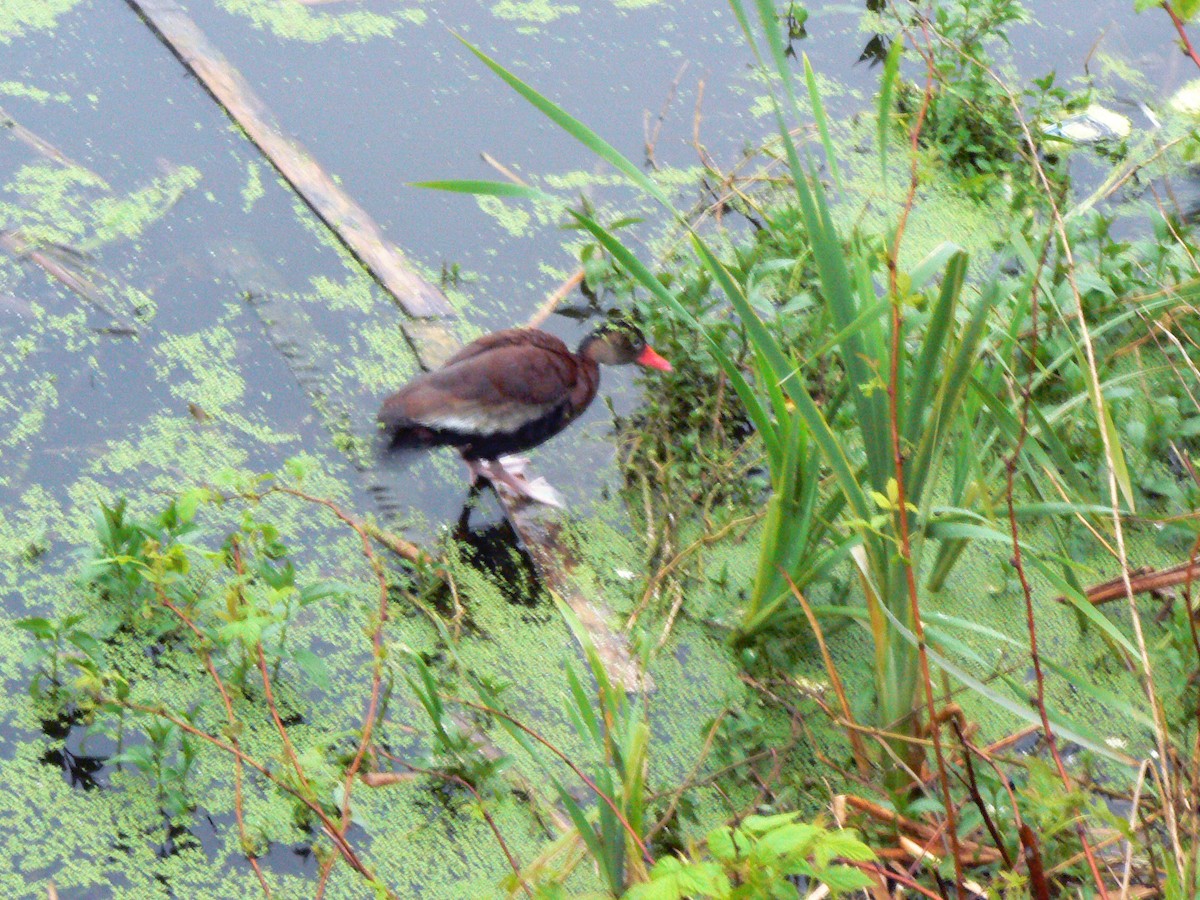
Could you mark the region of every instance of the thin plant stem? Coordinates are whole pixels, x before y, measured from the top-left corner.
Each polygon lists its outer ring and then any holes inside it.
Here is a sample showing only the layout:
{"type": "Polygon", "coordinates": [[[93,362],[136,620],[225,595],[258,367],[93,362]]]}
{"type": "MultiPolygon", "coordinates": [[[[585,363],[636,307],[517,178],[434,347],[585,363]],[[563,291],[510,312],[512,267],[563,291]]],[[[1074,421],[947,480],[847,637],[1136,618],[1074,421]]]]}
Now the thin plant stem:
{"type": "Polygon", "coordinates": [[[477,789],[465,779],[452,773],[422,768],[409,763],[381,749],[380,755],[412,772],[444,780],[464,788],[471,793],[478,805],[479,810],[492,831],[513,872],[515,877],[527,896],[533,898],[534,894],[530,886],[522,874],[521,867],[504,838],[477,789]]]}
{"type": "MultiPolygon", "coordinates": [[[[238,747],[204,731],[186,720],[163,708],[113,699],[110,702],[135,712],[162,718],[190,734],[238,758],[246,765],[258,771],[277,787],[301,801],[317,818],[338,851],[351,867],[370,882],[378,883],[375,875],[359,858],[343,834],[316,801],[307,797],[296,788],[274,774],[268,767],[249,756],[238,747]]],[[[385,888],[385,895],[396,900],[396,894],[385,888]]]]}
{"type": "Polygon", "coordinates": [[[652,865],[654,861],[643,839],[632,826],[613,800],[561,750],[535,730],[503,711],[464,699],[451,696],[443,696],[445,700],[482,712],[502,718],[549,750],[570,768],[575,775],[602,801],[609,807],[625,830],[641,851],[647,864],[652,865]]]}
{"type": "Polygon", "coordinates": [[[913,565],[904,470],[904,454],[900,440],[898,395],[899,387],[899,359],[902,348],[902,303],[898,281],[898,264],[900,248],[908,218],[913,206],[919,181],[919,138],[931,102],[935,70],[932,52],[927,49],[922,53],[926,64],[926,80],[920,108],[910,133],[911,166],[909,187],[887,260],[891,314],[891,343],[888,386],[889,422],[896,485],[901,564],[905,574],[930,729],[945,811],[948,837],[955,868],[956,890],[962,895],[964,878],[957,833],[955,809],[941,741],[923,623],[913,565]]]}
{"type": "MultiPolygon", "coordinates": [[[[311,793],[311,789],[306,776],[293,748],[286,728],[278,712],[261,642],[257,641],[254,648],[263,684],[264,694],[270,714],[282,741],[286,757],[296,773],[298,781],[305,791],[311,793]]],[[[235,535],[231,542],[234,568],[240,580],[245,574],[245,569],[240,544],[235,535]]],[[[237,592],[242,603],[245,601],[239,580],[237,592]]]]}
{"type": "Polygon", "coordinates": [[[1183,21],[1173,7],[1172,0],[1164,0],[1162,5],[1170,17],[1180,39],[1183,48],[1185,52],[1199,68],[1200,66],[1200,57],[1186,32],[1183,21]]]}
{"type": "MultiPolygon", "coordinates": [[[[817,641],[826,670],[845,719],[849,723],[855,722],[841,679],[825,642],[822,629],[809,603],[793,580],[783,568],[779,567],[780,574],[785,580],[793,595],[801,606],[817,641]]],[[[866,777],[870,774],[871,768],[868,755],[860,733],[856,728],[850,728],[847,732],[858,769],[861,776],[866,777]]]]}
{"type": "Polygon", "coordinates": [[[985,825],[1004,861],[1006,867],[1012,870],[1013,864],[1012,859],[992,817],[988,810],[988,805],[980,794],[971,758],[972,754],[968,748],[961,724],[957,718],[952,718],[951,723],[958,739],[963,748],[963,756],[964,766],[967,778],[967,787],[972,799],[980,813],[985,825]]]}
{"type": "MultiPolygon", "coordinates": [[[[231,745],[240,750],[238,738],[238,724],[227,689],[214,664],[207,648],[209,641],[190,617],[169,599],[161,584],[154,584],[158,601],[179,618],[195,635],[200,643],[197,651],[220,695],[225,711],[231,745]]],[[[243,762],[240,755],[234,754],[234,808],[241,847],[259,882],[264,895],[268,900],[272,895],[258,860],[252,853],[245,825],[243,784],[244,774],[243,762]]]]}

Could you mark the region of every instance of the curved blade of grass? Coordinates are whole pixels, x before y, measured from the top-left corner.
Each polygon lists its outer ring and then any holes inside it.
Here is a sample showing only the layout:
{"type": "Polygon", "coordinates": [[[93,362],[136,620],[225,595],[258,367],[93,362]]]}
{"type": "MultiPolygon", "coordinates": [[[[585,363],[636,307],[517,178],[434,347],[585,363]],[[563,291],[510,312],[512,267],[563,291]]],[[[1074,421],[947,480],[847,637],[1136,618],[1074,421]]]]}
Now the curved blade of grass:
{"type": "Polygon", "coordinates": [[[965,252],[958,244],[945,240],[931,251],[908,272],[911,290],[918,290],[922,288],[936,275],[942,272],[954,253],[965,252]]]}
{"type": "Polygon", "coordinates": [[[803,58],[806,86],[808,91],[813,117],[819,133],[826,156],[826,162],[834,182],[838,190],[842,190],[843,186],[835,152],[830,133],[828,121],[820,96],[814,72],[806,53],[803,58]]]}
{"type": "Polygon", "coordinates": [[[1123,496],[1130,510],[1135,510],[1135,497],[1119,433],[1112,418],[1109,405],[1101,400],[1100,411],[1100,423],[1107,433],[1109,447],[1111,451],[1112,463],[1117,482],[1123,496]]]}
{"type": "Polygon", "coordinates": [[[1151,730],[1155,727],[1153,718],[1125,699],[1101,687],[1092,684],[1086,679],[1058,664],[1051,659],[1041,656],[1042,663],[1072,685],[1074,689],[1107,707],[1111,707],[1123,713],[1135,722],[1151,730]]]}
{"type": "MultiPolygon", "coordinates": [[[[989,661],[969,646],[952,637],[935,625],[929,626],[929,637],[933,641],[977,664],[982,671],[989,666],[989,661]]],[[[997,677],[1016,694],[1023,696],[1027,693],[1026,687],[1007,674],[1000,673],[997,677]]],[[[1098,745],[1107,743],[1101,736],[1090,730],[1090,726],[1068,724],[1067,728],[1075,728],[1089,737],[1091,741],[1098,745]]],[[[1048,667],[1060,671],[1064,670],[1045,658],[1041,657],[1048,667]]],[[[1076,686],[1080,679],[1065,675],[1072,685],[1076,686]]],[[[1124,709],[1128,704],[1116,698],[1118,708],[1124,709]]],[[[1021,643],[1009,639],[1008,643],[1021,648],[1021,643]]],[[[1079,692],[1089,694],[1088,690],[1081,686],[1079,692]]],[[[1057,733],[1061,726],[1054,725],[1052,719],[1052,726],[1057,733]]]]}
{"type": "Polygon", "coordinates": [[[934,304],[922,341],[921,352],[915,366],[906,410],[904,414],[905,426],[902,433],[910,444],[916,444],[924,427],[924,412],[936,378],[943,369],[941,362],[944,344],[954,318],[954,314],[965,277],[967,266],[967,254],[959,250],[949,256],[940,292],[934,304]]]}
{"type": "Polygon", "coordinates": [[[892,473],[888,439],[888,421],[885,396],[877,373],[868,365],[867,360],[877,360],[882,368],[887,358],[881,347],[870,347],[877,342],[868,339],[870,328],[850,329],[858,316],[859,306],[842,245],[832,221],[823,191],[814,173],[810,179],[801,175],[795,184],[825,299],[837,328],[848,333],[842,348],[842,359],[849,377],[867,456],[871,485],[878,490],[883,489],[892,473]]]}
{"type": "MultiPolygon", "coordinates": [[[[1077,672],[1073,672],[1043,654],[1039,659],[1049,668],[1080,692],[1122,712],[1134,721],[1148,728],[1154,728],[1153,719],[1127,700],[1101,687],[1093,685],[1077,672]]],[[[979,623],[942,613],[931,612],[923,614],[926,623],[933,622],[973,632],[993,640],[1013,646],[1027,655],[1029,651],[1028,644],[979,623]]]]}
{"type": "Polygon", "coordinates": [[[767,42],[777,74],[782,84],[789,103],[789,107],[794,119],[799,121],[798,106],[791,71],[788,65],[784,40],[778,25],[778,14],[773,0],[755,0],[762,30],[767,42]]]}
{"type": "Polygon", "coordinates": [[[619,170],[665,207],[674,212],[673,205],[657,185],[638,167],[590,128],[558,106],[459,35],[455,35],[468,49],[506,83],[531,104],[595,154],[619,170]]]}
{"type": "MultiPolygon", "coordinates": [[[[1031,705],[1021,703],[999,692],[973,676],[928,645],[926,650],[929,661],[976,693],[1028,723],[1038,725],[1042,723],[1039,711],[1031,705]]],[[[1073,741],[1109,759],[1128,765],[1132,761],[1126,756],[1115,752],[1098,737],[1089,734],[1080,727],[1063,723],[1054,716],[1048,715],[1056,736],[1073,741]]],[[[902,638],[913,646],[917,645],[916,636],[885,606],[883,611],[902,638]]],[[[926,623],[926,629],[930,637],[949,646],[962,646],[959,642],[926,623]]]]}
{"type": "Polygon", "coordinates": [[[1076,587],[1072,585],[1058,572],[1035,555],[1031,555],[1028,560],[1051,584],[1083,617],[1096,626],[1110,639],[1133,657],[1137,658],[1138,652],[1131,641],[1093,604],[1076,587]]]}
{"type": "Polygon", "coordinates": [[[887,181],[887,136],[891,118],[892,98],[903,48],[903,36],[898,36],[893,41],[886,58],[880,87],[877,122],[878,144],[882,178],[885,185],[887,181]]]}
{"type": "Polygon", "coordinates": [[[436,180],[417,182],[410,182],[408,186],[460,193],[506,197],[518,197],[542,200],[556,200],[560,199],[537,188],[513,183],[481,180],[454,179],[456,180],[436,180]]]}
{"type": "MultiPolygon", "coordinates": [[[[906,468],[913,497],[920,498],[918,505],[925,504],[925,488],[934,474],[940,470],[942,456],[952,447],[947,430],[960,416],[963,400],[969,385],[969,376],[979,357],[979,349],[988,314],[995,304],[999,291],[994,281],[985,288],[964,330],[956,351],[949,361],[927,358],[923,353],[920,364],[928,368],[917,372],[917,378],[932,378],[933,371],[943,367],[944,373],[929,416],[922,429],[912,435],[917,448],[906,468]]],[[[910,404],[911,414],[920,422],[923,411],[910,404]]],[[[952,260],[946,276],[949,282],[956,269],[956,260],[952,260]]],[[[953,302],[949,302],[946,314],[953,316],[953,302]]],[[[951,284],[949,290],[955,297],[959,288],[951,284]]],[[[960,263],[965,267],[966,262],[963,258],[960,263]]]]}
{"type": "Polygon", "coordinates": [[[780,441],[767,408],[731,357],[726,354],[719,344],[693,315],[675,299],[656,276],[617,238],[591,218],[572,210],[569,214],[610,253],[616,262],[642,286],[700,334],[746,408],[747,413],[763,440],[768,456],[777,463],[781,452],[780,441]]]}
{"type": "Polygon", "coordinates": [[[890,302],[885,298],[881,298],[875,302],[864,305],[854,321],[847,327],[839,330],[808,352],[801,369],[805,367],[815,360],[827,354],[835,347],[843,343],[851,332],[864,329],[869,323],[874,321],[885,311],[889,308],[890,302]]]}

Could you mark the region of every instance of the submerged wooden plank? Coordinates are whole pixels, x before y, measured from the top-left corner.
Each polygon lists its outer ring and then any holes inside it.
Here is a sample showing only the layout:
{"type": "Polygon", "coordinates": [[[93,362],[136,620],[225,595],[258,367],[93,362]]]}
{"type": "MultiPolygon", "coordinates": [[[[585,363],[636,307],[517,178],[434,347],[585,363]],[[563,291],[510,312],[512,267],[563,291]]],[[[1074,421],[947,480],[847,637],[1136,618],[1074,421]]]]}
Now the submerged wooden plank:
{"type": "Polygon", "coordinates": [[[44,157],[64,166],[83,169],[75,161],[68,157],[57,148],[13,119],[4,109],[0,107],[0,128],[7,130],[13,137],[30,147],[44,157]]]}
{"type": "Polygon", "coordinates": [[[27,260],[35,264],[86,302],[107,315],[111,321],[109,325],[98,330],[121,335],[139,335],[140,331],[133,312],[126,314],[113,307],[107,296],[121,292],[111,279],[88,264],[82,255],[68,248],[53,244],[41,246],[30,243],[21,231],[0,231],[0,247],[19,259],[27,260]]]}
{"type": "Polygon", "coordinates": [[[633,655],[626,635],[614,630],[609,623],[613,616],[600,597],[584,591],[575,574],[577,562],[560,539],[561,527],[550,508],[525,500],[511,498],[500,492],[499,498],[509,520],[524,545],[543,584],[555,593],[571,608],[588,634],[611,680],[628,692],[649,692],[654,690],[654,681],[633,655]]]}
{"type": "MultiPolygon", "coordinates": [[[[613,681],[630,691],[653,689],[652,680],[642,672],[625,636],[610,626],[612,616],[601,598],[583,588],[575,574],[577,563],[560,538],[561,526],[551,508],[499,494],[500,505],[532,562],[537,577],[550,590],[557,594],[574,612],[589,635],[613,681]]],[[[234,279],[262,320],[269,337],[308,396],[328,415],[331,404],[325,393],[317,362],[288,335],[301,329],[287,325],[291,316],[284,300],[286,294],[283,278],[248,241],[239,241],[214,253],[226,275],[234,279]]],[[[407,324],[419,326],[414,343],[420,363],[425,369],[437,367],[460,347],[438,329],[419,330],[434,323],[415,321],[407,324]]],[[[373,493],[371,481],[363,480],[364,489],[373,493]]],[[[412,560],[412,553],[406,550],[398,555],[412,560]]]]}
{"type": "Polygon", "coordinates": [[[236,68],[207,40],[206,36],[174,0],[126,0],[172,52],[202,84],[316,214],[337,235],[349,251],[412,316],[422,317],[452,314],[452,309],[443,293],[413,270],[397,247],[387,241],[370,215],[344,192],[300,143],[284,134],[273,115],[236,68]]]}

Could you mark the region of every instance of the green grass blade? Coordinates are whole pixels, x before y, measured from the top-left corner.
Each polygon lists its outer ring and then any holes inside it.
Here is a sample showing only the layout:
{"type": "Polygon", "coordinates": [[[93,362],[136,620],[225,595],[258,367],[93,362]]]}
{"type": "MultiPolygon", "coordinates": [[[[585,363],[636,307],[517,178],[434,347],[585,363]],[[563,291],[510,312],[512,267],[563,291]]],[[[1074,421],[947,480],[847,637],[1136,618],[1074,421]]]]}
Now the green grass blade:
{"type": "Polygon", "coordinates": [[[832,142],[828,121],[819,92],[814,71],[806,54],[803,54],[803,61],[806,85],[810,100],[814,120],[825,152],[827,165],[833,180],[838,190],[842,190],[843,186],[837,161],[835,149],[832,142]]]}
{"type": "Polygon", "coordinates": [[[531,104],[596,155],[606,161],[674,213],[674,207],[658,186],[638,167],[590,128],[544,96],[490,57],[461,37],[456,35],[461,42],[491,70],[531,104]]]}
{"type": "Polygon", "coordinates": [[[788,64],[783,36],[778,24],[778,14],[773,0],[755,0],[763,33],[769,47],[776,72],[782,84],[789,103],[789,109],[795,121],[799,121],[798,108],[791,70],[788,64]]]}
{"type": "Polygon", "coordinates": [[[1101,426],[1106,430],[1108,445],[1111,455],[1114,472],[1118,486],[1130,510],[1135,510],[1135,497],[1119,433],[1112,418],[1109,405],[1101,400],[1100,413],[1101,426]]]}
{"type": "Polygon", "coordinates": [[[767,408],[732,358],[728,356],[717,342],[694,316],[676,300],[654,274],[618,239],[591,218],[571,210],[572,217],[602,245],[618,264],[657,299],[700,334],[742,401],[753,424],[763,440],[767,454],[773,460],[778,460],[781,452],[780,440],[767,408]]]}
{"type": "Polygon", "coordinates": [[[553,196],[537,188],[508,182],[501,182],[482,180],[454,179],[456,180],[435,180],[409,183],[409,186],[414,187],[452,192],[503,197],[516,197],[543,200],[557,200],[553,196]]]}
{"type": "Polygon", "coordinates": [[[1027,556],[1027,561],[1042,574],[1083,617],[1096,626],[1109,638],[1133,658],[1138,657],[1138,652],[1130,640],[1105,616],[1096,607],[1093,603],[1051,566],[1036,556],[1027,556]]]}
{"type": "Polygon", "coordinates": [[[913,378],[906,410],[903,433],[909,443],[916,446],[925,424],[925,408],[937,376],[943,368],[941,359],[946,338],[954,321],[954,314],[961,291],[967,267],[967,255],[960,251],[951,255],[948,261],[939,295],[933,307],[922,341],[921,351],[913,371],[913,378]]]}
{"type": "MultiPolygon", "coordinates": [[[[1041,725],[1041,717],[1039,711],[1029,704],[1017,701],[1003,694],[976,678],[932,648],[927,646],[927,654],[929,661],[976,693],[1028,723],[1041,725]]],[[[1102,739],[1085,731],[1083,727],[1064,723],[1052,714],[1050,718],[1056,736],[1073,741],[1105,757],[1126,764],[1130,761],[1127,756],[1116,753],[1106,745],[1102,739]]],[[[885,607],[884,612],[904,640],[915,646],[917,642],[914,634],[885,607]]],[[[926,624],[926,628],[932,638],[951,646],[959,643],[926,624]]]]}
{"type": "Polygon", "coordinates": [[[878,490],[883,489],[891,472],[890,454],[888,450],[886,400],[878,375],[867,363],[868,358],[884,365],[884,356],[872,352],[867,345],[875,343],[864,336],[871,331],[869,321],[861,328],[853,328],[859,312],[855,289],[845,262],[845,253],[832,222],[819,181],[802,176],[796,184],[803,219],[812,243],[813,258],[818,271],[823,295],[836,327],[846,333],[841,356],[847,372],[868,458],[868,469],[872,486],[878,490]]]}
{"type": "Polygon", "coordinates": [[[888,130],[891,122],[891,111],[894,88],[897,78],[900,59],[903,49],[903,36],[898,36],[892,43],[885,61],[879,96],[877,121],[878,143],[882,179],[886,186],[888,172],[887,163],[888,130]]]}

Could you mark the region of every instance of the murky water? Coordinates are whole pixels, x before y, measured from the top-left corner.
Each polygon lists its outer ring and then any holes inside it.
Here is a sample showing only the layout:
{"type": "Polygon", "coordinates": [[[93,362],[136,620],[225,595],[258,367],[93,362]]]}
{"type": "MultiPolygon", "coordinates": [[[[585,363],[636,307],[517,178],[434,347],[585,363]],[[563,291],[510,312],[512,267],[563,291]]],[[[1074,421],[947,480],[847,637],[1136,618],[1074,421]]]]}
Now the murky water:
{"type": "MultiPolygon", "coordinates": [[[[303,452],[343,485],[348,506],[370,511],[384,483],[386,508],[400,518],[424,517],[430,530],[456,519],[467,490],[460,466],[448,452],[375,470],[345,444],[368,444],[379,399],[415,371],[393,305],[354,267],[201,87],[124,2],[0,0],[0,41],[0,103],[14,121],[45,142],[36,150],[12,133],[0,140],[0,229],[58,229],[58,261],[97,286],[89,300],[32,264],[6,257],[0,270],[0,460],[1,589],[10,618],[45,612],[55,601],[32,589],[30,568],[16,558],[32,542],[49,548],[41,567],[70,571],[69,549],[87,541],[93,498],[126,491],[145,496],[234,466],[268,470],[303,452]],[[48,145],[91,174],[66,185],[48,145]],[[21,13],[35,7],[57,13],[51,23],[21,13]],[[113,325],[132,322],[137,334],[113,334],[113,325]]],[[[647,134],[665,109],[653,152],[659,166],[685,169],[696,164],[695,134],[716,160],[730,164],[772,126],[749,112],[758,93],[732,15],[720,0],[578,3],[353,3],[364,36],[306,40],[329,30],[343,3],[297,8],[274,24],[235,0],[192,0],[183,5],[212,42],[240,70],[288,133],[296,137],[431,278],[457,267],[458,336],[523,322],[575,267],[570,235],[525,209],[413,188],[413,180],[501,177],[481,152],[531,181],[553,176],[599,203],[626,196],[606,186],[593,158],[488,73],[455,36],[473,42],[584,120],[633,159],[643,159],[647,134]]],[[[1117,93],[1117,105],[1145,128],[1137,103],[1155,105],[1197,73],[1177,49],[1165,15],[1133,15],[1131,0],[1097,0],[1082,17],[1076,2],[1033,3],[1036,23],[1012,29],[1015,63],[1028,75],[1056,69],[1062,80],[1092,75],[1117,93]],[[1108,58],[1122,61],[1145,78],[1124,80],[1108,58]]],[[[879,74],[859,58],[873,35],[858,30],[861,5],[813,3],[803,50],[819,72],[846,87],[829,98],[835,114],[850,115],[868,99],[879,74]]],[[[534,454],[536,468],[580,503],[611,479],[610,412],[599,402],[571,431],[534,454]]],[[[71,743],[55,760],[84,789],[97,776],[91,749],[71,743]]],[[[636,403],[630,371],[607,371],[603,391],[619,412],[636,403]]],[[[24,686],[23,642],[12,636],[2,671],[15,693],[24,686]]],[[[8,709],[5,752],[37,736],[8,709]]],[[[547,326],[573,343],[587,325],[558,316],[547,326]]],[[[0,808],[18,809],[30,799],[14,794],[0,808]]],[[[30,862],[28,872],[53,875],[53,868],[30,862]]],[[[696,199],[694,188],[682,187],[681,203],[696,199]]]]}

